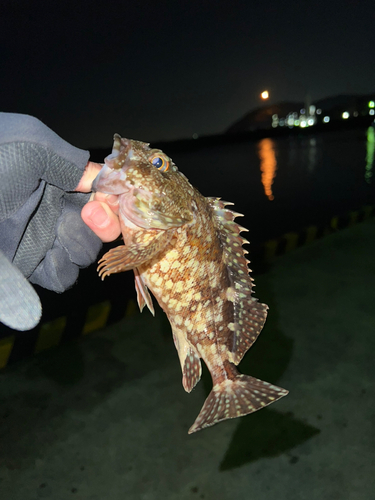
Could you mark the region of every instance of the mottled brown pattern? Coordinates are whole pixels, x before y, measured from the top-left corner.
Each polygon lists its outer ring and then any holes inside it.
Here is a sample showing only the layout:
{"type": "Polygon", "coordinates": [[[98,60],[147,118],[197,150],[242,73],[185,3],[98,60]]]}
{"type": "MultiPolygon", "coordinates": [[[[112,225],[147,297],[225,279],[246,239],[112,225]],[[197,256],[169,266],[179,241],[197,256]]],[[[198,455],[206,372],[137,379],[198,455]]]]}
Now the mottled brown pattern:
{"type": "Polygon", "coordinates": [[[213,381],[213,388],[189,433],[194,432],[223,420],[251,413],[286,395],[288,391],[238,372],[236,366],[260,333],[267,315],[267,307],[252,296],[252,285],[242,244],[246,242],[239,234],[245,230],[233,220],[239,215],[225,208],[229,204],[216,198],[205,198],[194,188],[165,154],[149,148],[145,143],[123,139],[116,135],[113,152],[95,183],[97,190],[120,195],[121,221],[125,245],[111,250],[100,260],[99,271],[102,278],[112,273],[134,269],[138,302],[141,310],[146,304],[153,313],[152,301],[148,291],[150,289],[169,319],[183,374],[183,386],[189,393],[201,378],[201,357],[209,368],[213,381]],[[159,164],[164,166],[158,171],[159,164]]]}

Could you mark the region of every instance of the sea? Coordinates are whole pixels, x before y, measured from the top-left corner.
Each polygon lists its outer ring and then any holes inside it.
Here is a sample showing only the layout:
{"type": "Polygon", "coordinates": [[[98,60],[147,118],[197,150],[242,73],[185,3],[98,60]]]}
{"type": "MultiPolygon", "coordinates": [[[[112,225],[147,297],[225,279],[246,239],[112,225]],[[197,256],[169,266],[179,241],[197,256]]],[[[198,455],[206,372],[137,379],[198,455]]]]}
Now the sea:
{"type": "Polygon", "coordinates": [[[218,197],[234,203],[233,210],[242,213],[245,217],[239,222],[250,230],[247,239],[261,241],[276,238],[288,232],[300,230],[311,225],[324,224],[332,218],[375,204],[375,185],[374,162],[375,128],[372,126],[362,129],[333,131],[280,137],[266,137],[256,141],[251,140],[233,144],[213,145],[189,151],[174,152],[172,157],[177,166],[189,179],[192,184],[205,196],[218,197]]]}

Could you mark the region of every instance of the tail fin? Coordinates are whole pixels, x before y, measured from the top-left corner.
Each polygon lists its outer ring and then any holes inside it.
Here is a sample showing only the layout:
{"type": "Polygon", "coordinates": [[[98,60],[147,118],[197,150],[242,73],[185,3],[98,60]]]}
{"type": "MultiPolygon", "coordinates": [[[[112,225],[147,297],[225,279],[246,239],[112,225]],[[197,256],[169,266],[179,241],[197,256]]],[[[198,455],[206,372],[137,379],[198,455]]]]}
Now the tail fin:
{"type": "Polygon", "coordinates": [[[189,430],[189,434],[193,433],[202,429],[213,425],[223,420],[234,418],[252,413],[266,406],[288,394],[287,390],[278,387],[250,376],[238,374],[232,381],[228,379],[214,386],[207,398],[202,408],[200,413],[192,426],[189,430]]]}

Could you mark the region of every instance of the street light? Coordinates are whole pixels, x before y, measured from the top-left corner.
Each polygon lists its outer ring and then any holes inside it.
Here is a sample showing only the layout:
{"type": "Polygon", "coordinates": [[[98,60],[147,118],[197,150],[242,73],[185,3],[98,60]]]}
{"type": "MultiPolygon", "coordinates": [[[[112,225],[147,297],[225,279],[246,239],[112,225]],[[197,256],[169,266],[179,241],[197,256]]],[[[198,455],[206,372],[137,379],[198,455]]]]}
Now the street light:
{"type": "Polygon", "coordinates": [[[263,100],[265,100],[269,98],[269,92],[266,90],[262,92],[261,95],[260,95],[263,100]]]}

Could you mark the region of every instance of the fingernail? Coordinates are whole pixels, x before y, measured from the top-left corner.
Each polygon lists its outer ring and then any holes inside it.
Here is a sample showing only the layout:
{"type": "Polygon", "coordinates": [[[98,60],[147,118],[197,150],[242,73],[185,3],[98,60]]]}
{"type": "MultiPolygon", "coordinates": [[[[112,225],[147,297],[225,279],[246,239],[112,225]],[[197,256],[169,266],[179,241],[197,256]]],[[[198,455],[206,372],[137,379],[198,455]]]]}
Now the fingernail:
{"type": "Polygon", "coordinates": [[[100,228],[106,227],[109,223],[110,219],[108,215],[105,210],[101,207],[98,207],[92,212],[89,218],[92,222],[95,225],[100,228]]]}

